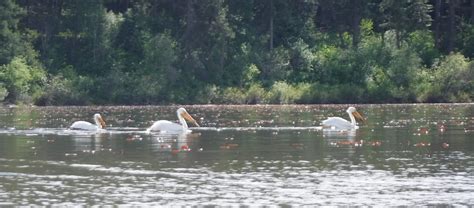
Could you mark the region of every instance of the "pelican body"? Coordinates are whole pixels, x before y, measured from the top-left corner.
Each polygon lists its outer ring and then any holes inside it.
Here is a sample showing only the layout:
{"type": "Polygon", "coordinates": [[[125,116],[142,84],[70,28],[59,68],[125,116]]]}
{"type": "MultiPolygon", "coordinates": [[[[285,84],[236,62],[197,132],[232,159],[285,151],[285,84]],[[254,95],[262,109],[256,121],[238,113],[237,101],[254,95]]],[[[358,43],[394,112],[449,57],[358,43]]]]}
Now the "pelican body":
{"type": "Polygon", "coordinates": [[[106,124],[101,115],[99,114],[94,114],[93,118],[95,123],[96,124],[89,123],[91,122],[81,121],[77,121],[73,123],[70,127],[70,129],[77,130],[87,130],[91,131],[96,130],[105,129],[106,125],[106,124]]]}
{"type": "Polygon", "coordinates": [[[339,130],[356,129],[360,128],[357,125],[356,120],[359,121],[363,122],[366,120],[357,111],[354,107],[350,107],[345,111],[349,114],[350,122],[342,118],[338,117],[330,117],[322,122],[323,127],[329,128],[333,128],[339,130]]]}
{"type": "Polygon", "coordinates": [[[155,122],[152,126],[147,129],[147,132],[157,132],[176,133],[185,133],[189,131],[188,128],[188,124],[187,126],[186,120],[193,123],[194,125],[199,127],[199,125],[187,111],[183,108],[179,108],[177,111],[177,115],[180,124],[175,123],[167,120],[160,120],[155,122]]]}

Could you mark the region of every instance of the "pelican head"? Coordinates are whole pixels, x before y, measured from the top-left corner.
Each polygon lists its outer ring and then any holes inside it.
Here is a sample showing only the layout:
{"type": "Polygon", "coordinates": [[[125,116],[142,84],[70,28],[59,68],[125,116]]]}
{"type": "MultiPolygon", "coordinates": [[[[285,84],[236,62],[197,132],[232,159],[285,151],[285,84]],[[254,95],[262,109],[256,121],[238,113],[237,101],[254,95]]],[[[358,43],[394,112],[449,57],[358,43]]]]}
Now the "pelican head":
{"type": "Polygon", "coordinates": [[[365,122],[365,118],[355,109],[357,108],[350,106],[352,107],[349,107],[346,111],[348,114],[353,115],[355,119],[359,122],[365,122]]]}
{"type": "Polygon", "coordinates": [[[179,108],[177,111],[178,118],[183,118],[188,121],[192,123],[196,126],[199,127],[199,125],[187,111],[183,108],[179,108]]]}
{"type": "Polygon", "coordinates": [[[106,125],[106,124],[101,115],[97,113],[98,114],[94,114],[94,120],[97,126],[101,129],[105,129],[106,125]]]}

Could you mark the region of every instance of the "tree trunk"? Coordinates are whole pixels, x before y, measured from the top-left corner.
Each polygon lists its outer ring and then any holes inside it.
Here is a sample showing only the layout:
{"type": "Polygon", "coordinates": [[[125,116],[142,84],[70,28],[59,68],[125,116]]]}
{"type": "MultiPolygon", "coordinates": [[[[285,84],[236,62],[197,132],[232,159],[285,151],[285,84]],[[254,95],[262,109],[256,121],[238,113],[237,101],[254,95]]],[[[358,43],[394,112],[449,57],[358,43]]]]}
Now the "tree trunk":
{"type": "Polygon", "coordinates": [[[354,11],[353,9],[352,28],[352,37],[353,35],[352,42],[354,48],[356,48],[357,47],[359,42],[360,42],[360,30],[361,12],[361,2],[358,0],[353,0],[353,5],[354,11]]]}
{"type": "Polygon", "coordinates": [[[274,20],[274,9],[273,0],[270,0],[270,23],[269,21],[270,26],[269,33],[270,37],[269,46],[271,52],[273,49],[273,41],[274,37],[273,30],[274,30],[273,26],[274,20]]]}
{"type": "Polygon", "coordinates": [[[441,0],[435,0],[435,14],[434,25],[435,47],[439,49],[441,48],[440,43],[440,34],[441,16],[441,0]]]}
{"type": "Polygon", "coordinates": [[[448,52],[452,52],[454,49],[455,30],[456,29],[455,20],[455,9],[457,6],[458,1],[456,0],[450,0],[449,2],[448,17],[449,25],[447,37],[447,50],[448,52]]]}
{"type": "Polygon", "coordinates": [[[190,49],[192,46],[192,34],[194,30],[196,18],[196,16],[193,5],[194,4],[194,0],[187,0],[186,9],[186,28],[182,38],[185,45],[185,48],[190,49]]]}
{"type": "Polygon", "coordinates": [[[473,24],[474,22],[474,0],[471,0],[471,12],[470,23],[473,24]]]}
{"type": "Polygon", "coordinates": [[[343,33],[341,29],[341,32],[338,32],[337,35],[339,39],[341,47],[343,48],[347,48],[347,47],[344,40],[344,31],[343,33]]]}
{"type": "Polygon", "coordinates": [[[400,30],[396,30],[395,32],[396,40],[396,47],[399,48],[401,47],[401,34],[400,30]]]}

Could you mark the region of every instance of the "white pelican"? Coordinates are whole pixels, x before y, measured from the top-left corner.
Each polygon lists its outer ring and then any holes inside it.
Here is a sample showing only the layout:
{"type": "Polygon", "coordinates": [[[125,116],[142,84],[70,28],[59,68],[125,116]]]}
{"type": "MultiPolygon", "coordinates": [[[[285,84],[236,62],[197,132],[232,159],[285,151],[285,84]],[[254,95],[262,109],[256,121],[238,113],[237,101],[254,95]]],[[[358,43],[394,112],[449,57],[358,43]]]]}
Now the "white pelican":
{"type": "Polygon", "coordinates": [[[366,121],[365,120],[361,115],[362,114],[358,113],[354,107],[349,107],[346,111],[349,115],[351,121],[350,122],[342,118],[338,117],[330,117],[322,122],[323,127],[328,127],[333,128],[337,130],[346,129],[356,129],[360,128],[357,125],[356,120],[362,122],[366,121]]]}
{"type": "Polygon", "coordinates": [[[149,132],[156,131],[162,132],[173,133],[180,133],[184,132],[184,133],[188,132],[188,126],[186,122],[186,120],[193,123],[195,125],[199,127],[199,125],[192,117],[184,108],[179,108],[177,111],[177,116],[179,120],[180,124],[174,123],[170,121],[166,120],[161,120],[154,122],[154,124],[145,131],[149,132]]]}
{"type": "Polygon", "coordinates": [[[91,122],[81,121],[77,121],[73,123],[70,127],[70,129],[77,130],[96,130],[105,129],[106,125],[105,121],[103,120],[101,115],[97,113],[96,115],[95,113],[93,117],[95,124],[89,123],[91,122]]]}

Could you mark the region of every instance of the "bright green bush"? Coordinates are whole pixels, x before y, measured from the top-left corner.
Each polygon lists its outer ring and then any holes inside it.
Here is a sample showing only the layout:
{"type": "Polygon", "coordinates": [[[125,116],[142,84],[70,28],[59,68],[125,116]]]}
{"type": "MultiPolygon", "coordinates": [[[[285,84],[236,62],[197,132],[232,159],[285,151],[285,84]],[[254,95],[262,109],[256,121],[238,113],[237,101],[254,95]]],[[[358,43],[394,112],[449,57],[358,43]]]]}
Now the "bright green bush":
{"type": "Polygon", "coordinates": [[[256,55],[255,57],[257,62],[256,65],[260,71],[259,78],[262,85],[266,87],[270,87],[275,81],[283,80],[288,76],[289,72],[289,66],[290,62],[289,53],[288,49],[282,47],[278,47],[269,52],[264,50],[255,51],[256,55]]]}
{"type": "Polygon", "coordinates": [[[251,64],[249,67],[245,68],[245,69],[243,72],[243,80],[244,85],[248,86],[252,84],[253,83],[258,83],[258,77],[261,72],[255,64],[251,64]]]}
{"type": "Polygon", "coordinates": [[[315,84],[307,83],[300,83],[296,85],[297,89],[299,90],[301,94],[298,100],[296,100],[296,103],[299,104],[309,104],[316,103],[315,97],[317,97],[315,95],[319,89],[316,88],[315,84]]]}
{"type": "Polygon", "coordinates": [[[87,82],[87,78],[80,76],[69,78],[60,74],[50,78],[45,86],[42,94],[35,102],[36,105],[86,105],[92,102],[86,91],[79,89],[79,87],[84,85],[84,82],[87,82]]]}
{"type": "Polygon", "coordinates": [[[341,55],[342,57],[344,52],[342,49],[332,46],[326,46],[322,48],[315,52],[315,58],[314,75],[316,79],[312,81],[315,81],[325,83],[338,84],[336,83],[347,81],[347,77],[343,77],[343,73],[344,69],[341,63],[341,55]]]}
{"type": "Polygon", "coordinates": [[[253,84],[246,88],[229,87],[221,90],[214,86],[208,95],[212,97],[212,103],[237,104],[260,104],[262,103],[279,104],[311,103],[312,99],[312,84],[301,83],[294,86],[281,81],[275,83],[268,89],[263,88],[260,84],[253,84]]]}
{"type": "Polygon", "coordinates": [[[397,49],[393,51],[393,55],[391,60],[387,69],[387,75],[389,78],[392,86],[391,87],[390,92],[396,102],[411,102],[414,100],[415,94],[412,89],[412,86],[418,84],[414,82],[414,78],[417,72],[422,69],[421,60],[416,53],[415,53],[409,48],[402,47],[401,49],[397,49]]]}
{"type": "Polygon", "coordinates": [[[381,58],[380,56],[384,55],[383,50],[374,41],[369,44],[365,45],[361,48],[355,49],[352,48],[348,49],[338,48],[331,46],[321,48],[315,52],[314,75],[315,78],[310,81],[314,82],[318,82],[322,84],[339,85],[339,84],[364,85],[366,79],[370,71],[371,66],[379,64],[379,59],[385,60],[387,58],[381,58]]]}
{"type": "Polygon", "coordinates": [[[208,85],[210,86],[206,86],[202,91],[202,97],[201,95],[197,102],[197,103],[206,104],[214,104],[212,103],[218,104],[223,103],[222,99],[221,98],[221,89],[215,85],[208,85]]]}
{"type": "Polygon", "coordinates": [[[310,85],[302,83],[297,85],[292,85],[285,83],[287,82],[280,81],[274,83],[271,88],[267,94],[267,102],[275,104],[291,104],[298,103],[302,98],[302,96],[310,90],[310,85]]]}
{"type": "Polygon", "coordinates": [[[93,104],[96,98],[94,96],[96,95],[99,82],[92,78],[87,76],[78,75],[70,64],[60,69],[57,75],[51,75],[48,79],[45,85],[41,94],[35,101],[35,105],[84,105],[93,104]]]}
{"type": "Polygon", "coordinates": [[[8,92],[6,88],[4,88],[1,84],[0,86],[0,102],[3,101],[8,94],[8,92]]]}
{"type": "Polygon", "coordinates": [[[364,88],[356,85],[350,84],[346,84],[332,85],[326,84],[315,83],[311,84],[301,84],[296,87],[299,97],[294,103],[359,103],[366,102],[364,93],[365,93],[364,88]]]}
{"type": "Polygon", "coordinates": [[[244,92],[239,88],[233,87],[227,87],[229,88],[225,88],[222,93],[220,101],[222,101],[222,103],[237,104],[245,104],[246,102],[246,96],[244,92]]]}
{"type": "Polygon", "coordinates": [[[433,34],[429,31],[425,30],[427,31],[416,31],[410,34],[407,43],[408,41],[408,46],[416,52],[422,60],[423,65],[430,67],[434,62],[434,60],[440,56],[440,52],[436,49],[433,34]]]}
{"type": "Polygon", "coordinates": [[[39,96],[42,90],[43,85],[46,79],[46,74],[43,69],[35,67],[28,65],[25,59],[20,57],[16,57],[7,65],[0,66],[0,79],[4,84],[4,88],[8,91],[8,96],[6,96],[6,100],[10,102],[32,102],[35,98],[39,96]]]}
{"type": "Polygon", "coordinates": [[[373,35],[369,35],[371,36],[366,36],[362,39],[356,52],[358,57],[362,61],[364,61],[363,66],[369,71],[366,73],[370,74],[372,68],[386,68],[391,58],[393,47],[387,47],[384,40],[379,36],[373,35]]]}
{"type": "Polygon", "coordinates": [[[296,42],[292,43],[290,53],[290,64],[293,69],[290,73],[288,77],[293,82],[306,82],[310,81],[313,77],[312,72],[313,74],[313,69],[315,62],[315,56],[309,47],[310,46],[301,39],[298,39],[296,42]]]}
{"type": "Polygon", "coordinates": [[[368,97],[370,101],[368,102],[373,102],[378,103],[393,99],[390,91],[393,87],[392,83],[390,79],[383,68],[374,67],[372,70],[372,74],[368,77],[367,82],[367,87],[368,97]]]}
{"type": "Polygon", "coordinates": [[[254,104],[265,103],[266,101],[267,93],[263,87],[259,84],[252,84],[246,92],[245,95],[245,103],[248,104],[254,104]]]}
{"type": "Polygon", "coordinates": [[[417,100],[423,102],[471,102],[474,96],[473,94],[474,86],[474,68],[471,62],[461,54],[455,53],[442,58],[439,63],[436,64],[431,71],[426,70],[418,74],[418,80],[421,80],[422,84],[417,87],[417,100]]]}

